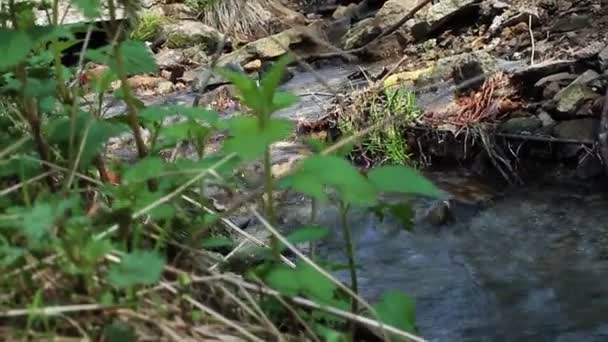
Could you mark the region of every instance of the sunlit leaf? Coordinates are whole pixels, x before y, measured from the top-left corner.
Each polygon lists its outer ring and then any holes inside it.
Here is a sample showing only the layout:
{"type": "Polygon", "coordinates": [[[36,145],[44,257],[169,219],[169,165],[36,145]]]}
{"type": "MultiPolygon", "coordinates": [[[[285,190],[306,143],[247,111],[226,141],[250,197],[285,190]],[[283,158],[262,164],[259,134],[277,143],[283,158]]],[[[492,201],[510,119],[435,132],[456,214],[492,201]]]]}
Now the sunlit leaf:
{"type": "Polygon", "coordinates": [[[126,170],[124,174],[122,179],[127,183],[132,183],[141,182],[145,181],[149,179],[158,177],[165,167],[165,163],[160,158],[156,157],[147,157],[139,161],[134,165],[126,170]]]}
{"type": "Polygon", "coordinates": [[[231,153],[235,153],[246,160],[252,160],[262,155],[266,147],[273,143],[285,139],[293,130],[293,123],[287,120],[277,119],[269,120],[263,128],[257,117],[238,117],[229,121],[229,129],[231,136],[226,142],[224,146],[226,152],[231,153]]]}
{"type": "Polygon", "coordinates": [[[291,56],[285,55],[272,65],[271,69],[265,74],[260,83],[262,96],[267,103],[273,100],[273,96],[276,97],[275,91],[280,84],[282,79],[285,72],[286,67],[292,60],[291,56]]]}
{"type": "Polygon", "coordinates": [[[0,28],[0,51],[4,51],[2,58],[0,58],[0,70],[17,65],[19,63],[25,59],[34,45],[33,41],[26,32],[0,28]]]}
{"type": "Polygon", "coordinates": [[[289,93],[283,92],[276,92],[272,100],[272,105],[271,110],[272,112],[287,108],[299,102],[300,98],[296,96],[289,93]]]}
{"type": "Polygon", "coordinates": [[[211,248],[233,247],[235,243],[231,240],[225,237],[219,236],[215,236],[207,239],[202,242],[201,246],[204,248],[213,249],[211,248]]]}
{"type": "Polygon", "coordinates": [[[329,235],[329,231],[327,229],[317,226],[307,226],[300,228],[288,235],[287,239],[290,243],[294,244],[321,240],[325,238],[329,235]]]}
{"type": "Polygon", "coordinates": [[[109,270],[108,279],[111,284],[119,288],[125,288],[137,285],[153,285],[159,281],[166,261],[158,253],[150,251],[135,251],[123,257],[121,263],[113,265],[109,270]]]}
{"type": "Polygon", "coordinates": [[[382,322],[408,332],[415,333],[415,308],[414,301],[409,297],[397,291],[391,290],[384,293],[379,303],[373,306],[382,322]]]}
{"type": "Polygon", "coordinates": [[[101,5],[101,1],[99,0],[75,0],[74,2],[76,5],[82,12],[85,16],[86,17],[90,19],[100,16],[101,5]]]}

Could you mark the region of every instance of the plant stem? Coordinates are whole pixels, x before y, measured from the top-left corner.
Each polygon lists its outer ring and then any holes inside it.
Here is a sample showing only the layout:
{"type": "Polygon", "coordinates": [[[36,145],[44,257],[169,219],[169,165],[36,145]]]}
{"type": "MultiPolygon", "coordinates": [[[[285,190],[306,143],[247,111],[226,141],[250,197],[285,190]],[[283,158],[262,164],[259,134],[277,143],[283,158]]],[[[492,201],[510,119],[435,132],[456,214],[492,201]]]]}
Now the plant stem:
{"type": "MultiPolygon", "coordinates": [[[[355,257],[354,252],[354,242],[352,237],[352,233],[350,225],[348,224],[347,215],[349,209],[348,205],[341,201],[340,202],[340,213],[341,225],[342,225],[348,262],[351,280],[351,287],[354,293],[358,294],[358,287],[356,265],[355,257]]],[[[352,302],[352,312],[356,314],[358,310],[357,302],[353,297],[352,302]]]]}
{"type": "MultiPolygon", "coordinates": [[[[263,200],[265,212],[266,212],[267,219],[271,224],[275,224],[275,218],[273,198],[273,182],[271,166],[271,159],[270,146],[267,146],[265,150],[264,157],[264,166],[265,188],[265,194],[266,198],[265,201],[263,200]]],[[[279,242],[274,235],[271,238],[271,247],[273,255],[277,261],[280,260],[279,242]]]]}
{"type": "MultiPolygon", "coordinates": [[[[315,198],[311,198],[311,213],[310,217],[309,224],[312,225],[314,224],[316,220],[317,208],[317,201],[315,198]]],[[[314,259],[316,252],[316,245],[315,241],[310,241],[309,246],[309,258],[314,259]]]]}

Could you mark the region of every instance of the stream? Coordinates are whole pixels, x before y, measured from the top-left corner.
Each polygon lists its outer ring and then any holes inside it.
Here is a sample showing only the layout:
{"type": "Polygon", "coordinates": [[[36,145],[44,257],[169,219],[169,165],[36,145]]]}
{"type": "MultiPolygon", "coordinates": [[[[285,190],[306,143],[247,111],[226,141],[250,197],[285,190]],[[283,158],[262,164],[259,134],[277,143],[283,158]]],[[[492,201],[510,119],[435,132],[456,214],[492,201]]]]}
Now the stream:
{"type": "MultiPolygon", "coordinates": [[[[554,341],[558,342],[593,341],[608,341],[608,209],[608,196],[598,187],[591,184],[566,184],[562,182],[544,182],[503,189],[486,186],[482,197],[490,199],[481,205],[463,199],[477,181],[466,173],[451,174],[447,171],[429,175],[430,179],[455,196],[454,222],[438,228],[418,219],[413,231],[405,231],[390,217],[382,222],[369,213],[353,211],[349,217],[354,234],[360,289],[363,296],[373,302],[387,289],[398,289],[415,299],[419,335],[430,341],[554,341]]],[[[300,103],[276,115],[296,120],[319,118],[331,99],[312,74],[304,72],[298,74],[282,88],[304,96],[300,103]]],[[[337,211],[330,207],[321,207],[318,216],[321,224],[332,228],[333,235],[319,246],[321,256],[337,262],[345,262],[344,247],[337,211]]],[[[284,203],[280,215],[285,227],[293,227],[306,222],[310,211],[307,201],[296,198],[284,203]]],[[[350,66],[329,66],[319,72],[330,85],[348,89],[346,76],[358,69],[350,66]]],[[[144,102],[148,104],[171,103],[191,103],[192,93],[181,93],[144,102]]],[[[433,204],[430,199],[418,198],[412,201],[418,217],[433,204]]],[[[336,275],[347,283],[349,278],[347,273],[341,272],[336,275]]],[[[125,108],[115,107],[116,114],[125,108]]]]}

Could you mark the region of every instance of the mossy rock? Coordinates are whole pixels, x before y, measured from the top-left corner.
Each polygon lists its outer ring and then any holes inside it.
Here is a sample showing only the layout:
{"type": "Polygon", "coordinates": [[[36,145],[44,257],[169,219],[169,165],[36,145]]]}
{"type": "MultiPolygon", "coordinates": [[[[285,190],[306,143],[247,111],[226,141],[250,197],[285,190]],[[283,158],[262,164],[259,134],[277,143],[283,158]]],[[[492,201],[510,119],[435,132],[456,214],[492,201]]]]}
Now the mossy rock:
{"type": "Polygon", "coordinates": [[[179,48],[183,49],[198,45],[202,47],[208,53],[213,53],[222,40],[224,39],[222,34],[216,30],[199,22],[191,21],[180,21],[180,22],[168,25],[163,28],[167,38],[167,47],[175,49],[179,48]]]}

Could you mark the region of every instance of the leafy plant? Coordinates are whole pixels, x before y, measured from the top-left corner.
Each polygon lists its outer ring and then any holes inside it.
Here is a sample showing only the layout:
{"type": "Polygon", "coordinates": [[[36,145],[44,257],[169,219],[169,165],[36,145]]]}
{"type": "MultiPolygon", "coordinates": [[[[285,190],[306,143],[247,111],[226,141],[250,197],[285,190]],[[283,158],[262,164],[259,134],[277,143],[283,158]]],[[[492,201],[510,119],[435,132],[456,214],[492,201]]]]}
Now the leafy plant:
{"type": "MultiPolygon", "coordinates": [[[[327,307],[359,314],[363,311],[346,287],[304,258],[291,267],[283,264],[289,244],[315,243],[329,236],[333,229],[317,226],[315,207],[331,204],[339,208],[352,289],[357,292],[356,248],[348,218],[352,210],[367,210],[381,216],[395,215],[406,228],[411,228],[411,207],[406,203],[384,203],[381,194],[391,192],[437,196],[438,190],[415,170],[405,166],[381,166],[363,174],[346,159],[354,143],[345,143],[328,154],[328,145],[310,141],[316,154],[303,160],[294,171],[278,180],[272,173],[272,144],[287,139],[294,131],[292,122],[274,117],[276,112],[297,102],[299,98],[278,90],[286,67],[293,59],[288,56],[279,59],[259,83],[241,73],[221,69],[221,73],[237,88],[245,113],[225,120],[212,110],[179,106],[145,106],[127,82],[132,75],[159,72],[154,58],[142,41],[154,35],[163,19],[144,15],[130,38],[85,51],[84,60],[109,67],[83,85],[78,70],[61,64],[66,50],[79,42],[74,32],[83,26],[61,26],[57,0],[49,5],[51,25],[44,27],[35,26],[34,2],[10,2],[0,9],[0,47],[6,52],[0,63],[0,179],[0,263],[8,272],[0,277],[3,304],[10,308],[29,308],[31,313],[23,327],[34,334],[44,325],[44,332],[67,331],[62,320],[49,319],[43,305],[61,303],[70,309],[74,303],[97,303],[92,310],[103,310],[105,305],[120,305],[120,309],[106,313],[124,317],[107,324],[84,314],[92,339],[134,339],[138,324],[178,318],[182,322],[218,320],[227,324],[242,318],[244,327],[270,312],[271,325],[307,330],[329,341],[346,341],[354,326],[344,317],[314,307],[291,309],[275,296],[259,299],[238,289],[216,299],[228,289],[200,279],[200,266],[184,266],[223,253],[213,266],[203,270],[215,277],[215,266],[224,266],[241,246],[219,223],[233,212],[252,203],[218,213],[208,192],[224,191],[231,194],[250,190],[242,187],[235,176],[246,163],[261,161],[264,170],[263,191],[253,193],[264,209],[264,216],[273,227],[278,223],[276,190],[296,191],[311,198],[314,204],[309,224],[288,234],[283,241],[274,233],[270,248],[262,248],[254,265],[242,265],[247,279],[276,290],[285,297],[301,296],[327,307]],[[138,155],[131,161],[109,161],[105,153],[108,139],[132,136],[138,155]],[[105,119],[101,109],[106,96],[122,102],[126,108],[125,116],[105,119]],[[188,144],[197,152],[194,158],[182,158],[173,152],[188,144]],[[210,141],[221,134],[226,136],[219,149],[209,150],[210,141]],[[255,310],[243,310],[244,301],[251,301],[255,310]],[[39,278],[50,279],[45,287],[39,287],[39,278]],[[110,85],[120,80],[120,88],[112,90],[110,85]],[[173,158],[159,157],[169,149],[173,158]],[[207,306],[199,303],[201,296],[208,298],[207,306]],[[149,139],[144,139],[143,129],[150,130],[149,139]],[[188,260],[186,253],[197,254],[188,260]]],[[[414,305],[405,295],[389,291],[378,304],[364,313],[403,330],[414,331],[414,305]]],[[[413,118],[413,99],[406,94],[390,94],[389,107],[413,118]]],[[[100,17],[102,1],[80,0],[74,3],[87,18],[100,17]]],[[[103,5],[110,9],[109,30],[118,26],[115,0],[106,0],[103,5]]],[[[251,331],[231,325],[229,329],[250,338],[251,331]]],[[[398,139],[398,127],[388,139],[398,139]]],[[[137,3],[120,3],[134,10],[137,3]]],[[[19,309],[10,313],[18,316],[24,311],[19,309]]]]}

